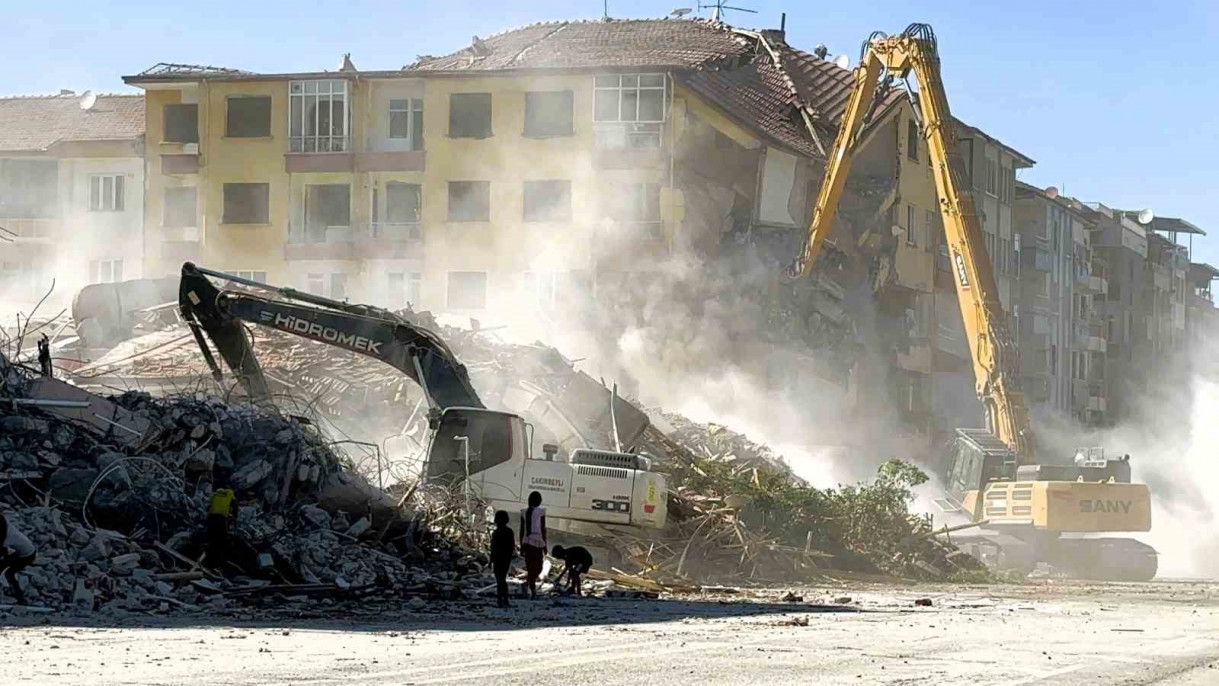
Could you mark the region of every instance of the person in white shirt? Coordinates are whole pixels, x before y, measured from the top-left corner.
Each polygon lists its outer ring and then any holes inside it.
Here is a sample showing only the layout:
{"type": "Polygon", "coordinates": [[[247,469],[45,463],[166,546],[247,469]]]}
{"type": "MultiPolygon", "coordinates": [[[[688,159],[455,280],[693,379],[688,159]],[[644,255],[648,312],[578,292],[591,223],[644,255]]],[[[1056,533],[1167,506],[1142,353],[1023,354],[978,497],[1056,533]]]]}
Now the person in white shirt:
{"type": "Polygon", "coordinates": [[[25,604],[26,600],[16,575],[35,561],[35,548],[29,539],[8,521],[7,517],[0,515],[0,538],[4,541],[0,548],[0,568],[8,582],[14,596],[19,604],[25,604]]]}
{"type": "Polygon", "coordinates": [[[545,508],[541,507],[542,499],[540,492],[532,491],[528,499],[528,507],[521,511],[521,553],[525,560],[527,575],[525,586],[529,593],[530,598],[536,598],[536,588],[537,580],[541,574],[544,559],[547,548],[547,539],[545,513],[545,508]]]}

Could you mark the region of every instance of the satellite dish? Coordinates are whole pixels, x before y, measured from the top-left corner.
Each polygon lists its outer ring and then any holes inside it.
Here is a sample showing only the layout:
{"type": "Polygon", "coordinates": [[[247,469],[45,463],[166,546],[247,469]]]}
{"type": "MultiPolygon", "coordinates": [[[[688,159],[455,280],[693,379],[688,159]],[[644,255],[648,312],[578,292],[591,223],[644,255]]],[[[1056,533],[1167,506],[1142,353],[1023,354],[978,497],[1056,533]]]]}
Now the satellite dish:
{"type": "Polygon", "coordinates": [[[91,111],[96,106],[97,96],[91,90],[87,90],[83,93],[79,103],[80,109],[84,111],[91,111]]]}
{"type": "Polygon", "coordinates": [[[1054,199],[1059,196],[1059,189],[1054,186],[1050,186],[1045,189],[1045,193],[1049,198],[1054,199]]]}
{"type": "Polygon", "coordinates": [[[677,8],[672,10],[669,14],[669,17],[680,18],[693,12],[693,8],[677,8]]]}
{"type": "Polygon", "coordinates": [[[1137,216],[1137,222],[1141,225],[1145,226],[1151,224],[1155,218],[1153,212],[1149,207],[1140,211],[1137,216]]]}
{"type": "Polygon", "coordinates": [[[848,55],[842,54],[838,56],[833,60],[835,65],[843,69],[848,69],[850,62],[848,55]]]}

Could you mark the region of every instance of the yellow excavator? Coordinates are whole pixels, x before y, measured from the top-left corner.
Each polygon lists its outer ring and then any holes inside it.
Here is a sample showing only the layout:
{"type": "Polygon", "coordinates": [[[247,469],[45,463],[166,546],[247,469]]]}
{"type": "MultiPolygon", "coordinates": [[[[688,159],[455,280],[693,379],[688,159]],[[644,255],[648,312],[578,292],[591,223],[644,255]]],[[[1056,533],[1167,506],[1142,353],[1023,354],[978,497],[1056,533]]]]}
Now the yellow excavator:
{"type": "Polygon", "coordinates": [[[1038,452],[1017,370],[1017,350],[1002,306],[978,215],[965,183],[964,166],[956,146],[955,126],[943,88],[936,38],[930,26],[916,23],[894,37],[875,31],[864,44],[860,64],[854,71],[854,88],[830,156],[803,250],[788,269],[788,277],[803,278],[811,273],[824,240],[831,231],[838,203],[850,172],[856,142],[880,99],[912,74],[919,84],[917,96],[907,87],[929,151],[950,262],[975,373],[977,393],[985,408],[988,426],[984,429],[957,429],[941,467],[947,505],[986,525],[987,533],[973,537],[976,552],[1005,567],[1029,572],[1042,562],[1078,579],[1149,580],[1156,574],[1157,556],[1153,548],[1133,539],[1097,536],[1109,532],[1144,532],[1151,529],[1150,493],[1146,485],[1131,483],[1129,457],[1108,461],[1099,448],[1089,448],[1060,461],[1048,460],[1038,452]]]}

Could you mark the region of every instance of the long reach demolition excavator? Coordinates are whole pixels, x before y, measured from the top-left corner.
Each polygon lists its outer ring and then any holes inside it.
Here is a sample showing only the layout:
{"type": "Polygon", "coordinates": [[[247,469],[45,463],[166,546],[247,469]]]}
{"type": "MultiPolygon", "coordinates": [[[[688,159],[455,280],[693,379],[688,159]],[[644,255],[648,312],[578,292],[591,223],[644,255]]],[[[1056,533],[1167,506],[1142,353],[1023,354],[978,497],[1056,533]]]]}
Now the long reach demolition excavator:
{"type": "Polygon", "coordinates": [[[1153,548],[1133,539],[1095,536],[1107,532],[1144,532],[1151,529],[1150,493],[1146,485],[1131,483],[1129,459],[1105,460],[1103,450],[1090,447],[1063,461],[1048,460],[1038,452],[1017,370],[1017,353],[1002,305],[978,216],[967,186],[963,161],[956,148],[955,119],[951,116],[942,81],[936,36],[929,25],[915,23],[894,37],[875,31],[862,46],[860,64],[853,70],[854,86],[827,166],[803,250],[787,271],[792,279],[809,276],[832,223],[849,174],[858,137],[880,102],[903,80],[929,153],[951,267],[975,374],[977,395],[985,406],[987,429],[957,429],[941,467],[948,508],[958,510],[990,531],[971,539],[993,553],[998,565],[1029,572],[1041,561],[1080,579],[1148,580],[1155,576],[1158,558],[1153,548]],[[912,73],[919,84],[917,95],[907,84],[912,73]]]}
{"type": "Polygon", "coordinates": [[[186,263],[182,266],[178,306],[217,382],[223,378],[205,334],[254,402],[271,402],[271,388],[255,356],[245,322],[268,327],[376,359],[401,371],[420,386],[428,403],[429,436],[424,473],[427,482],[464,488],[491,508],[515,511],[525,506],[530,491],[541,491],[551,519],[575,524],[568,529],[607,527],[664,528],[667,515],[667,490],[664,475],[652,471],[646,456],[614,451],[579,448],[564,459],[556,459],[557,446],[543,446],[544,455],[534,458],[532,426],[515,413],[487,409],[472,385],[465,367],[436,333],[388,310],[333,300],[287,288],[279,288],[186,263]],[[207,277],[244,285],[245,289],[219,288],[207,277]]]}

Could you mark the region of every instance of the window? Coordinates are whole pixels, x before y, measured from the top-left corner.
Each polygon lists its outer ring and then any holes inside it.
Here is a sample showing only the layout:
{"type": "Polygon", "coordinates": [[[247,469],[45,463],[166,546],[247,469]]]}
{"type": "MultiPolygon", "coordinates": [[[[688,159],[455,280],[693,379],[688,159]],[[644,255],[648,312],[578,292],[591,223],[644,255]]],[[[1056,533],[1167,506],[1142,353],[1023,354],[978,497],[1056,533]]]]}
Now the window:
{"type": "Polygon", "coordinates": [[[652,183],[639,183],[637,184],[622,184],[616,187],[617,192],[610,200],[609,216],[617,221],[641,232],[648,237],[661,238],[662,226],[660,207],[660,185],[652,183]]]}
{"type": "Polygon", "coordinates": [[[90,202],[89,207],[90,211],[122,211],[124,207],[124,175],[101,174],[103,175],[90,175],[90,202]]]}
{"type": "Polygon", "coordinates": [[[235,138],[254,138],[270,136],[270,128],[272,99],[268,96],[229,96],[227,100],[226,137],[235,138]]]}
{"type": "Polygon", "coordinates": [[[489,222],[490,208],[489,191],[490,181],[450,181],[448,185],[449,197],[448,218],[450,222],[489,222]]]}
{"type": "Polygon", "coordinates": [[[526,92],[525,97],[525,115],[524,136],[529,137],[569,136],[574,134],[573,112],[574,108],[574,98],[571,90],[548,92],[526,92]]]}
{"type": "Polygon", "coordinates": [[[452,309],[485,309],[487,292],[487,272],[460,271],[448,272],[447,306],[452,309]]]}
{"type": "Polygon", "coordinates": [[[195,227],[197,223],[196,215],[197,189],[193,185],[183,187],[166,187],[164,191],[163,214],[162,226],[169,228],[195,227]]]}
{"type": "Polygon", "coordinates": [[[417,272],[406,273],[402,272],[390,272],[388,276],[388,304],[393,309],[400,309],[406,305],[418,306],[420,299],[422,275],[417,272]]]}
{"type": "Polygon", "coordinates": [[[666,116],[666,77],[662,74],[595,75],[594,88],[594,121],[597,125],[597,145],[601,147],[659,147],[661,140],[661,126],[666,116]]]}
{"type": "Polygon", "coordinates": [[[539,272],[527,271],[523,273],[522,283],[525,299],[541,310],[550,311],[554,310],[556,302],[555,296],[556,292],[557,274],[553,272],[539,272]]]}
{"type": "Polygon", "coordinates": [[[525,181],[523,195],[524,221],[532,222],[570,221],[571,217],[571,182],[564,180],[553,180],[551,181],[525,181]]]}
{"type": "Polygon", "coordinates": [[[1012,167],[1005,165],[1001,167],[1001,172],[999,180],[999,190],[1000,200],[1007,204],[1011,204],[1014,191],[1014,175],[1012,167]]]}
{"type": "Polygon", "coordinates": [[[163,107],[163,141],[171,143],[198,143],[198,104],[170,104],[163,107]]]}
{"type": "Polygon", "coordinates": [[[387,182],[386,187],[386,221],[393,222],[416,223],[420,221],[421,214],[421,187],[417,184],[412,184],[397,182],[387,182]]]}
{"type": "Polygon", "coordinates": [[[907,204],[907,218],[906,235],[907,243],[911,245],[916,245],[916,211],[913,205],[907,204]]]}
{"type": "Polygon", "coordinates": [[[1056,344],[1051,344],[1049,352],[1049,372],[1051,376],[1057,376],[1057,349],[1056,344]]]}
{"type": "Polygon", "coordinates": [[[311,295],[324,296],[325,284],[325,275],[318,273],[308,273],[306,279],[306,289],[311,295]]]}
{"type": "Polygon", "coordinates": [[[223,211],[221,220],[223,224],[269,224],[269,183],[224,183],[223,188],[223,211]]]}
{"type": "Polygon", "coordinates": [[[225,270],[225,272],[234,276],[259,283],[267,284],[267,272],[263,270],[225,270]]]}
{"type": "Polygon", "coordinates": [[[305,186],[305,203],[304,212],[306,241],[312,243],[327,243],[327,232],[332,229],[349,229],[351,224],[351,192],[349,184],[310,184],[305,186]]]}
{"type": "Polygon", "coordinates": [[[347,150],[350,114],[348,104],[348,86],[345,80],[322,80],[318,81],[290,81],[289,132],[291,152],[341,152],[347,150]]]}
{"type": "MultiPolygon", "coordinates": [[[[0,218],[30,219],[56,217],[59,213],[58,200],[59,168],[57,160],[38,160],[34,159],[0,158],[0,206],[0,218]]],[[[25,231],[21,227],[16,231],[25,231]]]]}
{"type": "Polygon", "coordinates": [[[490,93],[455,93],[450,95],[449,134],[450,138],[470,138],[481,139],[490,137],[492,133],[492,97],[490,93]]]}
{"type": "Polygon", "coordinates": [[[406,139],[411,150],[423,150],[423,99],[417,98],[408,99],[391,99],[389,105],[389,139],[406,139]]]}
{"type": "Polygon", "coordinates": [[[939,239],[936,222],[936,214],[932,211],[928,210],[925,214],[925,223],[927,238],[925,245],[929,251],[932,246],[936,245],[939,239]]]}
{"type": "Polygon", "coordinates": [[[985,191],[988,195],[995,196],[997,192],[998,178],[998,166],[996,161],[988,158],[986,161],[986,173],[987,171],[985,191]]]}
{"type": "Polygon", "coordinates": [[[908,120],[907,141],[907,153],[910,160],[917,162],[919,158],[918,155],[918,142],[920,137],[918,123],[912,118],[908,120]]]}
{"type": "Polygon", "coordinates": [[[122,259],[104,259],[102,260],[93,260],[89,262],[90,274],[90,283],[116,283],[122,281],[123,278],[122,259]]]}
{"type": "Polygon", "coordinates": [[[347,296],[346,289],[347,279],[347,275],[341,272],[331,273],[330,284],[330,291],[329,298],[336,300],[345,300],[347,296]]]}

